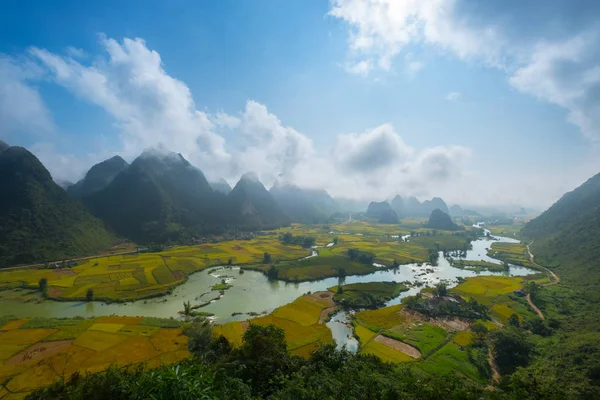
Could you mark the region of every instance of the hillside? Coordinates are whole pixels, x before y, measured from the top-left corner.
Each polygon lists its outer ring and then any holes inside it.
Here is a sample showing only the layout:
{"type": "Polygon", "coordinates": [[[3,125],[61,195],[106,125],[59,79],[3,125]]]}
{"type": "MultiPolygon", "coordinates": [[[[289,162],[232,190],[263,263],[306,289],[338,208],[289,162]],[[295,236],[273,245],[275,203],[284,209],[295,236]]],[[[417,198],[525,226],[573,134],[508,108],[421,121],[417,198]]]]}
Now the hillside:
{"type": "Polygon", "coordinates": [[[420,207],[420,216],[428,216],[436,209],[438,209],[444,213],[449,215],[449,209],[444,200],[439,197],[434,197],[430,200],[427,200],[422,203],[420,207]]]}
{"type": "Polygon", "coordinates": [[[0,153],[0,180],[4,187],[0,194],[0,267],[17,264],[49,261],[72,258],[96,253],[111,246],[115,238],[105,230],[103,223],[90,215],[80,203],[72,199],[52,179],[51,175],[36,157],[24,148],[18,147],[11,147],[0,153]]]}
{"type": "Polygon", "coordinates": [[[232,213],[232,218],[234,218],[235,224],[245,229],[259,229],[274,228],[289,224],[289,219],[282,210],[271,194],[266,189],[254,173],[245,173],[227,196],[228,204],[232,213]]]}
{"type": "Polygon", "coordinates": [[[0,140],[0,153],[9,148],[10,146],[6,143],[4,141],[0,140]]]}
{"type": "Polygon", "coordinates": [[[119,173],[127,168],[129,164],[119,156],[115,156],[111,158],[95,165],[87,172],[84,178],[75,184],[67,188],[67,193],[72,196],[78,198],[83,198],[103,189],[111,183],[112,181],[119,173]]]}
{"type": "Polygon", "coordinates": [[[292,222],[315,223],[321,223],[326,222],[329,216],[337,210],[337,205],[325,190],[300,188],[294,185],[280,185],[276,183],[269,191],[280,207],[292,222]]]}
{"type": "Polygon", "coordinates": [[[460,228],[452,220],[448,214],[444,212],[439,209],[436,209],[431,212],[427,226],[428,228],[444,230],[457,230],[460,228]]]}
{"type": "Polygon", "coordinates": [[[566,275],[566,279],[576,280],[580,285],[600,285],[600,245],[598,241],[600,234],[600,174],[593,177],[574,190],[564,195],[553,205],[539,216],[527,223],[520,233],[534,242],[532,246],[538,262],[548,266],[555,266],[562,270],[560,275],[566,275]]]}
{"type": "Polygon", "coordinates": [[[382,214],[387,213],[393,211],[390,205],[387,201],[377,202],[373,201],[369,203],[369,204],[365,214],[368,217],[377,219],[381,218],[382,214]]]}
{"type": "Polygon", "coordinates": [[[140,155],[127,169],[118,174],[106,188],[85,198],[84,202],[94,214],[104,220],[110,228],[121,235],[130,239],[141,243],[173,241],[185,241],[197,234],[213,231],[224,224],[224,195],[214,192],[201,171],[194,167],[179,154],[149,150],[140,155]]]}

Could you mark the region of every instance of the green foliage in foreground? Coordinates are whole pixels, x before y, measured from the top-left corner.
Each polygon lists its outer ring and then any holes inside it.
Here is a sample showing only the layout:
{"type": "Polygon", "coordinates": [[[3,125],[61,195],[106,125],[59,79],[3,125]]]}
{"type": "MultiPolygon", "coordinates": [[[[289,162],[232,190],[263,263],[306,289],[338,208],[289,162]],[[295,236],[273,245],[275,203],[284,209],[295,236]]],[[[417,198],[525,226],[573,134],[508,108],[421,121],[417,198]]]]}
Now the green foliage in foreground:
{"type": "Polygon", "coordinates": [[[402,292],[408,290],[408,287],[400,283],[392,282],[372,282],[368,283],[359,283],[343,285],[333,289],[338,291],[334,296],[334,300],[344,307],[351,308],[375,308],[384,306],[386,301],[398,296],[402,292]]]}

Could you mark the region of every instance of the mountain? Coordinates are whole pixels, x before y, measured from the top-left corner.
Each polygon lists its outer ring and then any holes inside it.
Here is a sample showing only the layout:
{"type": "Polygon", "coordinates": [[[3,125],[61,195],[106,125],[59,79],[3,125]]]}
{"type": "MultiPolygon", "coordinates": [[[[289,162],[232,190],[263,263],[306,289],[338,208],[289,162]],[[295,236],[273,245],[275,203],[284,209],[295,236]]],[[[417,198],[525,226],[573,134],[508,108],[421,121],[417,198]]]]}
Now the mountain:
{"type": "Polygon", "coordinates": [[[216,191],[220,192],[226,195],[232,190],[231,186],[229,184],[225,179],[222,178],[217,181],[209,182],[210,185],[213,190],[216,191]]]}
{"type": "Polygon", "coordinates": [[[315,223],[319,223],[326,222],[330,215],[336,211],[338,207],[337,205],[325,190],[300,188],[293,185],[283,185],[276,183],[269,191],[280,207],[292,222],[315,223]]]}
{"type": "Polygon", "coordinates": [[[387,201],[377,202],[372,201],[369,204],[365,214],[367,217],[379,219],[384,212],[393,211],[390,205],[387,201]]]}
{"type": "Polygon", "coordinates": [[[67,188],[67,193],[76,198],[82,198],[90,195],[103,189],[110,184],[117,175],[128,167],[130,165],[118,155],[95,165],[87,172],[84,178],[75,184],[67,188]]]}
{"type": "Polygon", "coordinates": [[[421,203],[419,201],[416,197],[412,196],[410,197],[409,197],[405,204],[406,215],[411,216],[416,216],[420,214],[421,203]]]}
{"type": "Polygon", "coordinates": [[[600,236],[600,174],[597,174],[576,189],[564,195],[547,210],[536,218],[527,223],[520,233],[524,236],[533,240],[532,248],[538,263],[547,266],[555,266],[561,269],[560,275],[577,282],[578,285],[600,285],[600,244],[597,240],[600,236]]]}
{"type": "Polygon", "coordinates": [[[9,148],[10,146],[6,143],[4,141],[0,140],[0,153],[9,148]]]}
{"type": "Polygon", "coordinates": [[[384,224],[398,224],[399,222],[398,217],[395,211],[390,208],[391,209],[385,210],[380,214],[379,221],[377,222],[384,224]]]}
{"type": "Polygon", "coordinates": [[[444,230],[457,230],[460,228],[452,220],[448,214],[444,212],[439,209],[434,209],[431,213],[427,226],[428,228],[444,230]]]}
{"type": "Polygon", "coordinates": [[[396,213],[399,218],[406,216],[406,208],[403,200],[401,196],[397,195],[392,199],[391,206],[396,213]]]}
{"type": "Polygon", "coordinates": [[[213,191],[203,173],[179,154],[151,149],[146,151],[132,162],[130,166],[121,172],[103,189],[83,198],[84,202],[94,214],[102,219],[118,234],[141,243],[173,241],[185,241],[196,235],[225,228],[227,213],[224,194],[213,191]]]}
{"type": "Polygon", "coordinates": [[[420,209],[420,216],[428,216],[436,209],[438,209],[446,214],[449,214],[448,206],[446,204],[441,198],[437,197],[433,197],[431,200],[427,200],[422,203],[420,209]]]}
{"type": "Polygon", "coordinates": [[[235,222],[245,229],[260,229],[273,228],[289,224],[289,219],[280,207],[274,198],[259,180],[255,173],[250,172],[243,175],[227,197],[235,222]]]}
{"type": "Polygon", "coordinates": [[[364,200],[360,200],[344,198],[335,198],[334,201],[338,206],[338,211],[345,212],[361,212],[368,206],[369,202],[364,200]]]}
{"type": "Polygon", "coordinates": [[[9,147],[0,153],[0,181],[4,187],[0,194],[0,267],[18,264],[51,261],[93,254],[110,247],[114,240],[114,236],[106,231],[102,222],[90,215],[86,209],[77,201],[73,199],[53,181],[49,172],[33,154],[21,147],[9,147]]]}

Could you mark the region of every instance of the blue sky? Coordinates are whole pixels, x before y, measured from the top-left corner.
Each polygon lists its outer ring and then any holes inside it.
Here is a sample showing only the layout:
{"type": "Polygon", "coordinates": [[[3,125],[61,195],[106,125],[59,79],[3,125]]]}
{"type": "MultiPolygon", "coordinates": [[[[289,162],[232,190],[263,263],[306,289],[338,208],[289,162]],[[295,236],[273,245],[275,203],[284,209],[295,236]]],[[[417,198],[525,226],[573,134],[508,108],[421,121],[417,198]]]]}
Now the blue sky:
{"type": "Polygon", "coordinates": [[[600,137],[600,6],[595,1],[537,1],[411,0],[231,1],[128,1],[124,2],[36,1],[4,1],[0,22],[0,140],[29,148],[42,160],[57,180],[78,180],[91,165],[118,152],[130,161],[148,147],[159,146],[182,153],[213,179],[224,177],[233,184],[242,173],[253,169],[268,186],[276,180],[327,189],[335,196],[380,200],[398,193],[426,198],[437,195],[462,204],[514,204],[543,207],[600,170],[598,144],[600,137]]]}

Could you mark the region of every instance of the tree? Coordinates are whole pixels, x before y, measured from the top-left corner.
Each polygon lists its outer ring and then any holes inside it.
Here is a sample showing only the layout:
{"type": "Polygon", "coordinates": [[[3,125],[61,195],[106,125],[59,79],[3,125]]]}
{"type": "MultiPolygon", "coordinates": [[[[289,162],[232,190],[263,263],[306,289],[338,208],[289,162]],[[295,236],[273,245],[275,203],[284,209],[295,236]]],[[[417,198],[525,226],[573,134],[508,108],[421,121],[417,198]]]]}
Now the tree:
{"type": "Polygon", "coordinates": [[[343,287],[342,285],[338,285],[337,290],[337,294],[343,294],[344,290],[343,292],[343,287]]]}
{"type": "Polygon", "coordinates": [[[484,341],[489,331],[487,327],[482,323],[481,322],[477,322],[471,325],[471,331],[472,331],[474,335],[476,340],[481,343],[484,341]]]}
{"type": "Polygon", "coordinates": [[[279,271],[277,267],[273,266],[271,266],[267,272],[267,275],[268,279],[273,280],[278,279],[278,275],[279,271]]]}
{"type": "Polygon", "coordinates": [[[267,252],[265,252],[263,258],[263,264],[267,264],[271,263],[271,254],[267,252]]]}
{"type": "Polygon", "coordinates": [[[527,283],[526,287],[526,291],[529,293],[532,300],[536,299],[537,296],[539,292],[540,286],[535,281],[531,281],[527,283]]]}
{"type": "Polygon", "coordinates": [[[442,297],[448,295],[447,286],[444,284],[441,283],[437,285],[437,292],[439,297],[442,297]]]}
{"type": "Polygon", "coordinates": [[[520,326],[520,321],[518,315],[515,313],[514,313],[509,317],[508,322],[508,324],[514,327],[519,328],[520,326]]]}
{"type": "Polygon", "coordinates": [[[39,288],[45,298],[46,297],[48,296],[48,279],[44,277],[39,280],[39,288]]]}
{"type": "Polygon", "coordinates": [[[529,361],[532,350],[532,345],[523,331],[512,327],[508,327],[494,331],[491,336],[496,362],[502,375],[509,374],[515,371],[517,367],[526,365],[529,361]]]}
{"type": "Polygon", "coordinates": [[[92,301],[94,297],[94,293],[92,289],[91,288],[87,290],[86,297],[87,301],[92,301]]]}
{"type": "Polygon", "coordinates": [[[334,237],[333,241],[334,245],[337,245],[338,243],[338,237],[334,237]]]}
{"type": "Polygon", "coordinates": [[[191,316],[193,312],[192,306],[190,301],[184,301],[183,304],[184,309],[183,310],[183,315],[187,318],[191,316]]]}
{"type": "Polygon", "coordinates": [[[228,260],[228,264],[230,267],[233,263],[233,258],[229,258],[228,260]]]}

